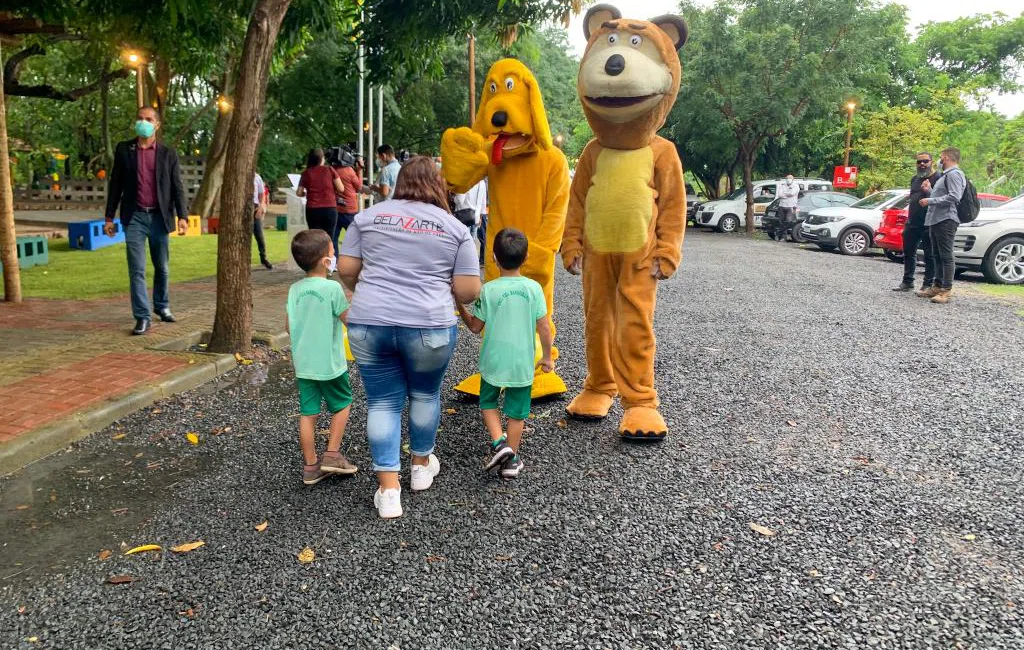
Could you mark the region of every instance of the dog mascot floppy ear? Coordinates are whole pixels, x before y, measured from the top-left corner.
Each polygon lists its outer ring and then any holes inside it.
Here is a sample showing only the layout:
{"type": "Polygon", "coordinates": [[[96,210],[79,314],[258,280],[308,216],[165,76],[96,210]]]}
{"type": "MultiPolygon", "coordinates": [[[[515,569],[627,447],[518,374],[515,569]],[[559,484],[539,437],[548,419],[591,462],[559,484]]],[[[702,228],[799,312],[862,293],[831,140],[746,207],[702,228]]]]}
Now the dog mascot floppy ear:
{"type": "Polygon", "coordinates": [[[653,322],[658,282],[672,275],[680,262],[685,223],[685,190],[682,167],[673,143],[656,135],[677,97],[682,69],[677,52],[687,38],[687,24],[679,17],[665,16],[648,21],[622,18],[617,8],[599,4],[588,11],[583,25],[588,44],[581,62],[577,91],[595,137],[584,149],[576,169],[561,253],[566,270],[583,276],[586,351],[588,371],[583,390],[567,407],[568,415],[584,419],[606,418],[616,395],[620,395],[625,414],[618,430],[624,438],[658,440],[668,434],[654,385],[655,340],[653,322]]]}
{"type": "MultiPolygon", "coordinates": [[[[537,81],[527,67],[517,60],[503,58],[492,66],[485,80],[479,109],[472,128],[462,127],[445,131],[441,141],[442,171],[450,188],[457,193],[465,193],[485,177],[488,181],[490,207],[485,256],[485,281],[499,277],[499,270],[491,253],[494,236],[504,228],[517,228],[528,237],[528,256],[520,272],[541,285],[547,303],[548,319],[552,318],[555,257],[561,243],[569,194],[568,166],[564,154],[554,146],[537,81]]],[[[533,398],[567,392],[564,382],[554,373],[538,373],[533,385],[533,398]]],[[[480,377],[475,375],[456,386],[456,390],[468,394],[479,395],[480,377]]]]}

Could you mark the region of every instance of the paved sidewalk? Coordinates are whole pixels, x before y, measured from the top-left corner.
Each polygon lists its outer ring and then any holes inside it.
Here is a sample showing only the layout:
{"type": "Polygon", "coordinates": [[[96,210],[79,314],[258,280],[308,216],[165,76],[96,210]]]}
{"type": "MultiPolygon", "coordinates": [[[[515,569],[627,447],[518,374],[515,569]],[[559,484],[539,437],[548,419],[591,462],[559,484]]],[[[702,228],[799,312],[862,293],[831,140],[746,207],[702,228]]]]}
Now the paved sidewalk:
{"type": "MultiPolygon", "coordinates": [[[[85,301],[30,299],[20,305],[0,304],[0,414],[0,476],[39,458],[158,399],[192,388],[232,368],[237,362],[232,356],[187,352],[212,326],[215,309],[216,279],[212,277],[171,286],[171,306],[179,322],[167,325],[156,320],[149,335],[138,337],[129,335],[133,325],[128,296],[85,301]]],[[[274,345],[284,343],[285,300],[288,287],[296,278],[296,271],[253,269],[254,333],[274,345]]]]}

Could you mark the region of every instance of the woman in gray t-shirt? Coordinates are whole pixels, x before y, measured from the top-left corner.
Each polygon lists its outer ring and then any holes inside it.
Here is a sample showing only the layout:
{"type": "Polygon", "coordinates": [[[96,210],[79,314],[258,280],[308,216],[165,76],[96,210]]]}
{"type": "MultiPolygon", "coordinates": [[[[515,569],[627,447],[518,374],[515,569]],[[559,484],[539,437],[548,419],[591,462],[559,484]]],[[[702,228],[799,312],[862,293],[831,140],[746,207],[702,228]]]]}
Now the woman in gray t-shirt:
{"type": "Polygon", "coordinates": [[[399,482],[402,412],[408,400],[410,406],[409,423],[410,451],[412,456],[411,489],[415,491],[429,489],[440,467],[433,450],[440,417],[440,386],[456,343],[457,319],[452,294],[465,304],[476,299],[481,285],[477,251],[468,229],[449,212],[445,184],[432,160],[419,155],[401,167],[393,198],[357,214],[342,244],[338,271],[345,286],[354,292],[348,318],[348,338],[368,397],[367,434],[379,485],[373,499],[381,518],[402,516],[399,482]]]}

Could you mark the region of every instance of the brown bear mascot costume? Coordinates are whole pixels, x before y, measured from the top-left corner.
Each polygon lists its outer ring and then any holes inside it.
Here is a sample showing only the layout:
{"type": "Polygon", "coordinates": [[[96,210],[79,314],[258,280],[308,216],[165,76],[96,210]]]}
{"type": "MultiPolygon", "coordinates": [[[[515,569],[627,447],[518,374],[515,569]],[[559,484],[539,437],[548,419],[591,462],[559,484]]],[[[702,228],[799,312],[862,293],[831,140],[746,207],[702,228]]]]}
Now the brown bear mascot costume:
{"type": "Polygon", "coordinates": [[[583,24],[588,43],[578,75],[578,94],[595,136],[582,152],[573,181],[561,253],[566,270],[582,275],[588,372],[583,389],[566,409],[570,416],[583,419],[606,418],[616,395],[620,396],[625,413],[618,432],[626,439],[660,440],[668,433],[654,385],[655,340],[653,322],[658,282],[671,276],[679,265],[685,225],[685,189],[682,166],[673,143],[656,135],[677,97],[682,69],[677,52],[687,38],[687,24],[677,16],[664,16],[648,21],[621,18],[620,12],[609,4],[590,8],[583,24]]]}

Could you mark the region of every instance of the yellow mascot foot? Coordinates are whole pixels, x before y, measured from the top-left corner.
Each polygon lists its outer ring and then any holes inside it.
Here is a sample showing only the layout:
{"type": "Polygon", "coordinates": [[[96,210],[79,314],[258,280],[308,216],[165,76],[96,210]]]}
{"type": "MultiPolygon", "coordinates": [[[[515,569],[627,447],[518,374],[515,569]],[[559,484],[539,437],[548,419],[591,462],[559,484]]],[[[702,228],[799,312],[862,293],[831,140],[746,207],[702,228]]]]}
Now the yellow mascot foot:
{"type": "Polygon", "coordinates": [[[599,420],[607,417],[609,411],[614,401],[612,397],[605,394],[587,390],[585,390],[575,397],[566,409],[567,414],[571,417],[583,420],[599,420]]]}
{"type": "MultiPolygon", "coordinates": [[[[536,399],[560,395],[568,391],[563,380],[555,373],[545,373],[537,370],[531,392],[531,399],[536,399]]],[[[481,379],[480,374],[474,374],[453,387],[455,391],[465,396],[480,397],[481,379]]]]}
{"type": "Polygon", "coordinates": [[[465,379],[455,386],[454,390],[459,393],[466,396],[479,397],[481,385],[481,377],[479,373],[477,373],[465,379]]]}
{"type": "Polygon", "coordinates": [[[654,441],[663,440],[667,434],[667,426],[663,418],[657,409],[648,407],[632,407],[626,409],[619,427],[620,436],[625,440],[654,441]]]}

